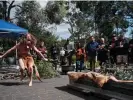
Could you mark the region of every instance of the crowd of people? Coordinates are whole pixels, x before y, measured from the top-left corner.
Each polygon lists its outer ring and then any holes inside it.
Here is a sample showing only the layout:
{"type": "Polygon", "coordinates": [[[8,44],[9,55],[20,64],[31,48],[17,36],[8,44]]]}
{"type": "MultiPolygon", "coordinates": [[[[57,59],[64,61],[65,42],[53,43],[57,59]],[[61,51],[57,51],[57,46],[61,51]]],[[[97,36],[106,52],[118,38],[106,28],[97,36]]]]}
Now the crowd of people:
{"type": "MultiPolygon", "coordinates": [[[[131,39],[128,43],[128,40],[123,36],[125,35],[121,35],[119,36],[113,35],[111,41],[105,41],[105,39],[104,38],[100,38],[100,39],[96,41],[95,39],[96,38],[92,36],[88,39],[90,39],[83,51],[82,54],[78,54],[77,52],[77,55],[80,55],[81,59],[78,58],[78,56],[75,57],[77,57],[77,61],[80,62],[81,67],[83,65],[83,61],[82,56],[83,55],[85,55],[87,55],[83,57],[86,57],[86,61],[87,59],[90,63],[90,69],[91,71],[95,71],[95,64],[98,59],[99,63],[99,64],[102,68],[102,63],[106,63],[105,62],[110,59],[111,60],[112,65],[113,64],[115,63],[115,64],[119,66],[119,65],[124,64],[126,68],[127,67],[129,63],[129,60],[132,60],[133,54],[133,39],[131,39]],[[110,54],[110,57],[109,59],[109,56],[110,54]]],[[[79,51],[80,51],[80,49],[76,49],[79,51]]]]}
{"type": "Polygon", "coordinates": [[[72,57],[75,53],[76,57],[76,71],[84,69],[84,62],[88,61],[90,64],[90,69],[91,71],[95,71],[95,64],[98,59],[99,63],[99,64],[102,68],[102,64],[106,62],[106,61],[110,59],[111,61],[112,64],[115,64],[119,66],[119,65],[124,64],[125,66],[126,67],[129,63],[130,59],[132,62],[133,58],[133,39],[132,39],[128,41],[127,38],[124,37],[124,35],[117,36],[114,34],[113,33],[112,38],[110,41],[108,41],[103,38],[101,38],[97,40],[96,41],[94,36],[90,36],[88,41],[86,45],[84,47],[84,44],[79,42],[75,43],[75,46],[71,45],[69,40],[66,41],[65,45],[60,48],[59,48],[57,43],[53,44],[53,45],[50,50],[51,54],[51,58],[55,60],[55,59],[59,59],[61,63],[61,65],[66,64],[65,61],[67,60],[65,59],[66,57],[68,61],[68,65],[71,65],[72,63],[72,57]],[[110,55],[110,58],[109,57],[110,55]]]}

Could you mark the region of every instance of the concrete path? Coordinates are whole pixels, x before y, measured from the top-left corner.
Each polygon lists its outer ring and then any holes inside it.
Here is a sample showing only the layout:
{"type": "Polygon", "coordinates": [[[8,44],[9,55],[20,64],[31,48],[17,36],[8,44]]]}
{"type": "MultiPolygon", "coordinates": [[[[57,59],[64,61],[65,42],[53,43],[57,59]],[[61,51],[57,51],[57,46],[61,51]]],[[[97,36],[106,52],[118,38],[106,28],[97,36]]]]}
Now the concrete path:
{"type": "Polygon", "coordinates": [[[33,85],[32,87],[28,87],[28,82],[25,80],[23,83],[18,80],[0,80],[0,100],[100,100],[100,99],[90,96],[84,94],[68,88],[66,85],[67,85],[69,81],[67,76],[65,75],[64,75],[59,78],[48,79],[44,79],[42,83],[37,80],[35,80],[33,81],[33,85]]]}

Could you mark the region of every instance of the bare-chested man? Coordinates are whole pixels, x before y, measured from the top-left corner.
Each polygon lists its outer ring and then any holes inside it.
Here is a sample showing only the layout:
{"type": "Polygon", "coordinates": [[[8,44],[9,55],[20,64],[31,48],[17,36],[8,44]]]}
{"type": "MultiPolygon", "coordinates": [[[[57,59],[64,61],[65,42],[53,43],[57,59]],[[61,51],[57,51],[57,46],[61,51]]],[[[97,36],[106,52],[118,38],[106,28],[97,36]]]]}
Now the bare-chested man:
{"type": "MultiPolygon", "coordinates": [[[[32,49],[46,61],[48,60],[42,55],[42,54],[35,46],[37,41],[34,36],[29,33],[27,34],[23,37],[22,41],[21,41],[13,47],[6,52],[1,56],[0,57],[1,58],[5,57],[6,56],[14,50],[17,49],[18,51],[18,55],[20,68],[21,76],[21,81],[23,78],[23,71],[26,69],[28,73],[28,75],[30,79],[29,86],[32,86],[32,80],[33,70],[34,62],[33,57],[29,54],[31,53],[29,53],[31,49],[32,49]]],[[[35,73],[38,74],[39,76],[39,73],[35,73]]]]}
{"type": "Polygon", "coordinates": [[[119,80],[117,79],[113,76],[107,76],[99,73],[93,72],[83,73],[85,72],[68,72],[69,79],[75,81],[81,78],[86,78],[93,81],[93,82],[98,83],[96,84],[100,87],[104,87],[102,86],[110,80],[114,81],[115,82],[121,82],[119,83],[124,82],[133,82],[133,80],[119,80]]]}

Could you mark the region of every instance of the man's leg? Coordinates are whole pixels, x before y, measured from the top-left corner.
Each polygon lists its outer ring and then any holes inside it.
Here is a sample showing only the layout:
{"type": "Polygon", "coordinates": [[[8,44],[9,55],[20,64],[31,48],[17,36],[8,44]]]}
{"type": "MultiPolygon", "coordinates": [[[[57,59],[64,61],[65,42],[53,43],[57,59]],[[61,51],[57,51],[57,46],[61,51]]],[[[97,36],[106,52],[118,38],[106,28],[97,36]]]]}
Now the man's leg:
{"type": "Polygon", "coordinates": [[[76,62],[76,72],[78,72],[79,61],[77,59],[76,62]]]}
{"type": "Polygon", "coordinates": [[[92,67],[92,68],[95,73],[95,67],[96,63],[95,65],[96,61],[94,56],[92,59],[93,66],[92,67]]]}
{"type": "Polygon", "coordinates": [[[22,82],[23,78],[23,72],[25,68],[25,66],[23,60],[24,59],[19,59],[18,61],[19,63],[21,75],[20,74],[20,79],[22,82]]]}
{"type": "Polygon", "coordinates": [[[92,57],[89,57],[90,67],[91,72],[92,70],[92,65],[93,67],[92,62],[92,57]]]}
{"type": "Polygon", "coordinates": [[[80,61],[80,73],[82,71],[84,66],[84,62],[82,61],[80,61]]]}
{"type": "Polygon", "coordinates": [[[39,74],[38,70],[36,65],[34,63],[34,65],[36,76],[38,79],[38,80],[42,82],[42,81],[39,74]]]}
{"type": "Polygon", "coordinates": [[[114,77],[115,76],[110,76],[109,79],[114,81],[117,82],[124,82],[122,83],[126,82],[125,83],[129,82],[133,82],[132,80],[119,80],[114,77]]]}
{"type": "Polygon", "coordinates": [[[120,66],[122,61],[122,57],[123,56],[119,55],[117,57],[117,66],[121,67],[120,66]]]}
{"type": "Polygon", "coordinates": [[[128,56],[127,55],[123,55],[123,62],[125,65],[126,67],[128,63],[128,56]]]}
{"type": "Polygon", "coordinates": [[[115,53],[113,56],[113,65],[115,63],[116,65],[117,61],[117,57],[115,53]]]}
{"type": "Polygon", "coordinates": [[[68,56],[69,60],[69,66],[71,66],[72,60],[72,55],[73,55],[71,51],[69,54],[69,58],[68,56]]]}
{"type": "Polygon", "coordinates": [[[27,64],[29,77],[30,79],[29,86],[32,86],[32,81],[33,71],[34,61],[31,57],[29,60],[28,58],[27,64]]]}

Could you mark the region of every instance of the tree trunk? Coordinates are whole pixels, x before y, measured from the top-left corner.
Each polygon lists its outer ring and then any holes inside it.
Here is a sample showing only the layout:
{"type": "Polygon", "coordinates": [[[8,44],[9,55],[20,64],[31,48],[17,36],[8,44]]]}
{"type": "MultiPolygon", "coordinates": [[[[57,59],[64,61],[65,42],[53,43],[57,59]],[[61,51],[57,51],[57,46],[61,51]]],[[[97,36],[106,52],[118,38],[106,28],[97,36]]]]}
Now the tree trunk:
{"type": "Polygon", "coordinates": [[[7,1],[2,1],[3,5],[3,17],[6,21],[7,19],[6,20],[7,11],[7,1]]]}
{"type": "Polygon", "coordinates": [[[12,4],[15,2],[13,1],[12,1],[8,8],[7,13],[7,21],[10,21],[10,13],[12,8],[16,6],[12,4]]]}

